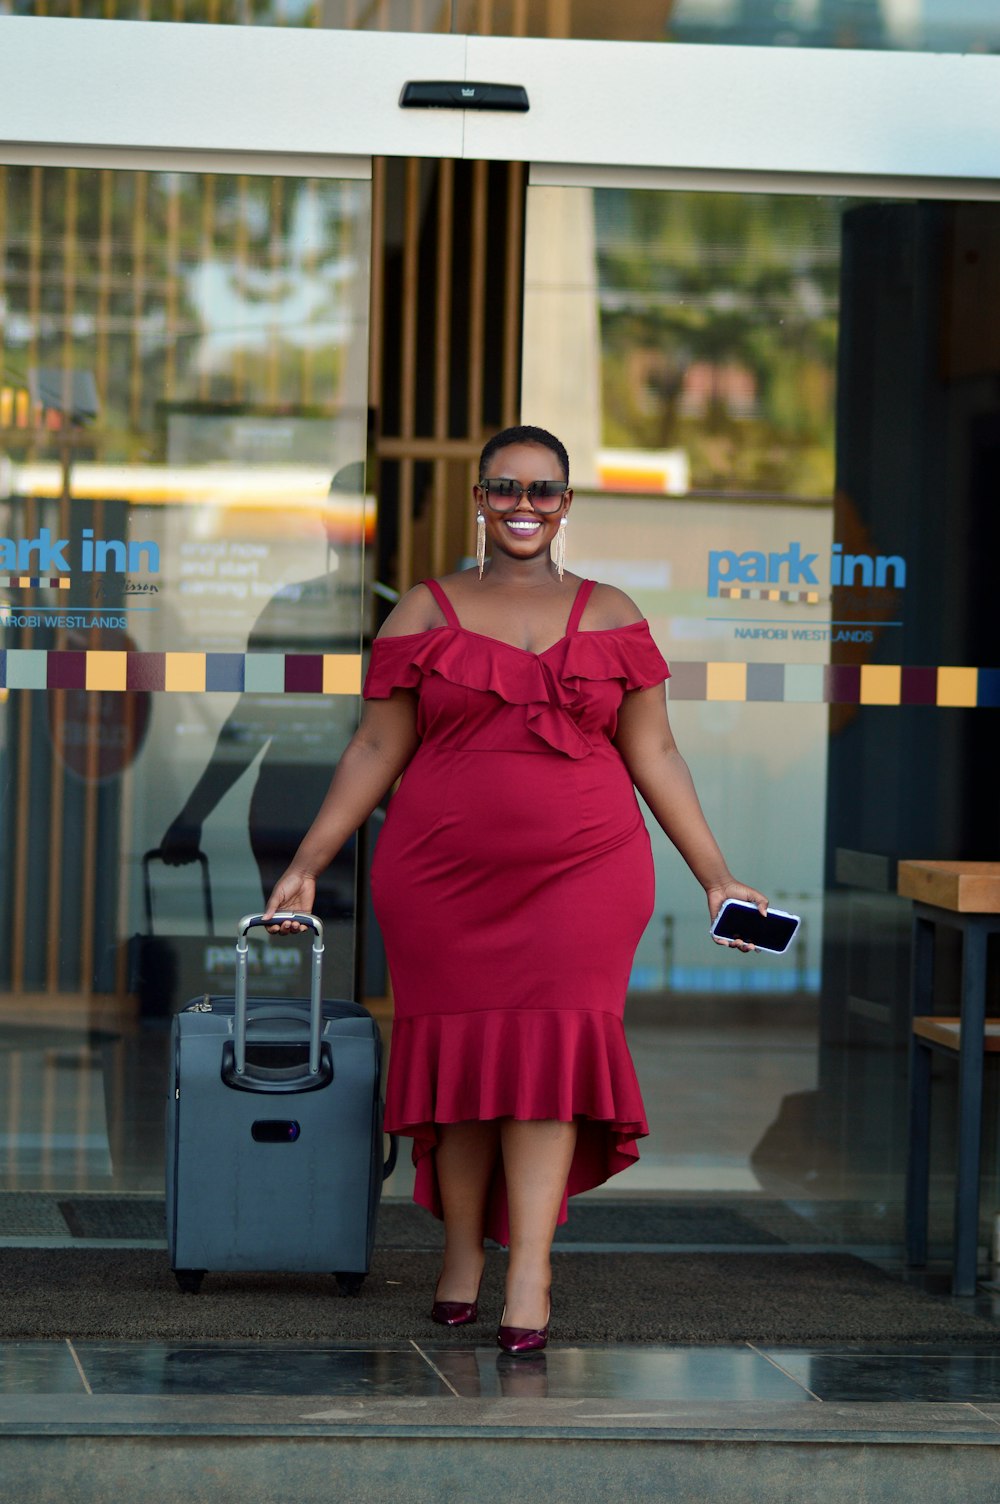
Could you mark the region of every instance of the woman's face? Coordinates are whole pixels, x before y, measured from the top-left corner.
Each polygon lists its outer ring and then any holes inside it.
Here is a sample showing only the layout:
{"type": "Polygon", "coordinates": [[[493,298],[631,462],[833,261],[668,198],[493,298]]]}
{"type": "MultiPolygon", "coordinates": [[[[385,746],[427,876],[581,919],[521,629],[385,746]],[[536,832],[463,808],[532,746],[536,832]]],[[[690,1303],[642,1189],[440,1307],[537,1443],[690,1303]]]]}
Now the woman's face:
{"type": "MultiPolygon", "coordinates": [[[[530,559],[547,552],[560,527],[560,519],[568,512],[573,494],[568,488],[553,512],[539,512],[524,488],[518,499],[490,497],[482,485],[474,487],[474,498],[485,519],[487,534],[493,547],[515,558],[530,559]],[[511,511],[497,512],[489,504],[491,499],[511,511]]],[[[565,482],[559,459],[548,447],[534,444],[514,444],[495,452],[487,467],[484,479],[510,478],[526,488],[535,481],[565,482]]]]}

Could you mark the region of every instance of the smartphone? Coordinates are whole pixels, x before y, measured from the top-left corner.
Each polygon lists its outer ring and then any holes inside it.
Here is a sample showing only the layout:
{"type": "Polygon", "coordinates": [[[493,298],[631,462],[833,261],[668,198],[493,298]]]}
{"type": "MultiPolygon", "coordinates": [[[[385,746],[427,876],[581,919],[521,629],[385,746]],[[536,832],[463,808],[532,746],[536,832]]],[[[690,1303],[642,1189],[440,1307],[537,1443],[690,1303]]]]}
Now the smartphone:
{"type": "Polygon", "coordinates": [[[771,908],[763,916],[755,905],[743,901],[726,900],[720,909],[711,928],[710,934],[728,940],[741,940],[762,950],[781,953],[787,949],[799,926],[800,918],[784,911],[771,908]]]}

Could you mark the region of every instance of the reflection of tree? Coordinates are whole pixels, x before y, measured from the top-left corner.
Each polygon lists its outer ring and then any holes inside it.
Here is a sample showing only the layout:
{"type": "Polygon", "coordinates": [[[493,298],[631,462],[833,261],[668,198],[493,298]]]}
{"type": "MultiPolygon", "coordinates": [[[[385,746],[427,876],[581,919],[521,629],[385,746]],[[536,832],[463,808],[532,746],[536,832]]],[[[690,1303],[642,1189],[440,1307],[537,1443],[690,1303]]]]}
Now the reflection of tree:
{"type": "Polygon", "coordinates": [[[727,486],[824,494],[832,490],[834,399],[841,204],[835,201],[782,196],[599,190],[595,196],[599,272],[605,442],[615,446],[648,448],[683,447],[689,452],[695,487],[727,486]]]}
{"type": "MultiPolygon", "coordinates": [[[[259,408],[293,405],[328,415],[337,410],[350,331],[350,285],[359,273],[356,226],[367,193],[350,184],[240,176],[25,167],[0,168],[0,221],[5,227],[3,361],[16,385],[26,388],[30,368],[90,372],[98,389],[100,420],[88,438],[88,453],[106,462],[146,462],[162,458],[157,413],[162,402],[198,401],[259,408]]],[[[4,430],[2,447],[16,460],[58,451],[46,430],[4,430]]]]}

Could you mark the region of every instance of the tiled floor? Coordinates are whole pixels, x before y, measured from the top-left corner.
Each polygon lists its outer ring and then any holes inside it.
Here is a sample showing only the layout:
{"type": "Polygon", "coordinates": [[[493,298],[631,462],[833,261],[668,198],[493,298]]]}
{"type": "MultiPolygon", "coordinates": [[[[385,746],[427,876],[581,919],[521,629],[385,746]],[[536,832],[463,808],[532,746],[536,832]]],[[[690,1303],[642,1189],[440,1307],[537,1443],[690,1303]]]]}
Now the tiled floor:
{"type": "Polygon", "coordinates": [[[488,1345],[457,1349],[414,1344],[370,1350],[325,1345],[73,1343],[66,1341],[0,1344],[0,1396],[92,1395],[97,1401],[109,1396],[312,1396],[399,1399],[617,1400],[631,1408],[638,1403],[714,1402],[739,1404],[896,1403],[1000,1405],[1000,1344],[946,1353],[938,1349],[810,1351],[749,1346],[705,1348],[654,1347],[562,1348],[555,1343],[544,1353],[516,1360],[488,1345]]]}

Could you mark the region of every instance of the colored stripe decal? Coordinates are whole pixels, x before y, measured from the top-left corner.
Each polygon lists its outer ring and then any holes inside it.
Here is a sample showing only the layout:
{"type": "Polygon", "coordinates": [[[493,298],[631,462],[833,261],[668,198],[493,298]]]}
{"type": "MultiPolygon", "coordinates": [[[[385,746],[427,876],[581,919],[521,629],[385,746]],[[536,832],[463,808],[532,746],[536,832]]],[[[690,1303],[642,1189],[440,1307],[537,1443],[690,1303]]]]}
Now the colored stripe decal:
{"type": "MultiPolygon", "coordinates": [[[[363,666],[361,654],[296,654],[88,651],[19,649],[0,650],[0,689],[66,689],[95,691],[238,692],[289,694],[359,695],[363,666]]],[[[1000,706],[1000,668],[941,666],[782,664],[751,662],[687,662],[673,661],[667,694],[674,701],[848,704],[884,706],[914,705],[956,708],[995,708],[1000,706]]]]}

